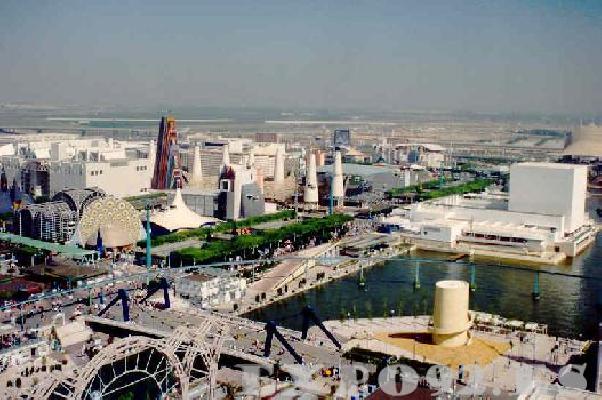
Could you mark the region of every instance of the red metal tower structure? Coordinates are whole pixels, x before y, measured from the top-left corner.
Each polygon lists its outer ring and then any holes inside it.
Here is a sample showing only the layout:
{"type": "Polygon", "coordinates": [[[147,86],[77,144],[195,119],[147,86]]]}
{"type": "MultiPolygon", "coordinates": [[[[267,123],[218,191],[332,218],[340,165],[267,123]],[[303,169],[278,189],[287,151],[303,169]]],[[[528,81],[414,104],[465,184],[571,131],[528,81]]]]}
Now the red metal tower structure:
{"type": "Polygon", "coordinates": [[[178,140],[178,136],[175,123],[175,118],[171,116],[164,116],[161,120],[158,137],[154,171],[151,186],[154,189],[170,189],[180,185],[180,170],[178,140]]]}

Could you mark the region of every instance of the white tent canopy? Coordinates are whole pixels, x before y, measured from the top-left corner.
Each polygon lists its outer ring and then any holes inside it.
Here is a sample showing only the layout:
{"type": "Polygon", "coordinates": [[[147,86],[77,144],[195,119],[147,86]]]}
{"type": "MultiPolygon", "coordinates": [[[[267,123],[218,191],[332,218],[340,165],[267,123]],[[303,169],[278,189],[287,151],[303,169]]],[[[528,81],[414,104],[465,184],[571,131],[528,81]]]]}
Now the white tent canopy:
{"type": "Polygon", "coordinates": [[[212,223],[217,223],[221,220],[211,217],[203,217],[188,208],[188,207],[183,200],[180,189],[178,187],[173,201],[169,208],[165,211],[159,212],[151,216],[151,222],[170,231],[182,229],[190,229],[195,228],[212,223]]]}

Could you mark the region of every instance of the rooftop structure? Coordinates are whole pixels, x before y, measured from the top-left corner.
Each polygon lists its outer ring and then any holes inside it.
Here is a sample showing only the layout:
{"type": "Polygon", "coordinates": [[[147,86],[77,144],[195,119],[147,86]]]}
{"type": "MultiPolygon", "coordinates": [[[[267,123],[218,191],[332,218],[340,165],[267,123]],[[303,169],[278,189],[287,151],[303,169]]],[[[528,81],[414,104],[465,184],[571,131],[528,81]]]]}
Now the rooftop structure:
{"type": "Polygon", "coordinates": [[[243,297],[247,286],[244,278],[237,277],[236,275],[224,270],[213,268],[203,268],[199,274],[190,274],[179,277],[175,280],[176,290],[181,297],[188,298],[200,303],[199,305],[204,308],[228,306],[232,302],[239,300],[243,297]]]}

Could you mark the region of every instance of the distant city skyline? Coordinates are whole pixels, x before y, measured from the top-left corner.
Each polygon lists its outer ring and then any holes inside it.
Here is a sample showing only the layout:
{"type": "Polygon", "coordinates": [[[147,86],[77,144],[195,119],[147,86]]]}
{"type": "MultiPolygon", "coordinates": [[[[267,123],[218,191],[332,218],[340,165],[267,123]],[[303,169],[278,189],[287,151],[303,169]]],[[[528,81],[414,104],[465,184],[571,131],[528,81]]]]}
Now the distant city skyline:
{"type": "Polygon", "coordinates": [[[212,2],[106,1],[99,2],[7,0],[0,4],[0,103],[159,106],[276,107],[294,109],[358,109],[391,111],[424,110],[459,110],[479,112],[529,112],[602,115],[602,1],[505,1],[493,2],[471,1],[379,1],[375,2],[311,1],[212,2]]]}

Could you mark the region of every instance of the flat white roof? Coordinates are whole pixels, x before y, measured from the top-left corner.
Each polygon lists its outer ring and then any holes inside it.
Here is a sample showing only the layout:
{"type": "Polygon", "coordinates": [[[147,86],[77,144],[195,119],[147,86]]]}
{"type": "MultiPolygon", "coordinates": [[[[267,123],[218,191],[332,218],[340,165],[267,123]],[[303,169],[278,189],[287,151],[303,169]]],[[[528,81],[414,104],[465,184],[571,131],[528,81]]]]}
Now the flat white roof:
{"type": "Polygon", "coordinates": [[[588,167],[585,165],[562,163],[535,162],[523,162],[511,165],[511,168],[516,167],[531,167],[549,169],[564,169],[568,170],[573,169],[582,169],[588,167]]]}

